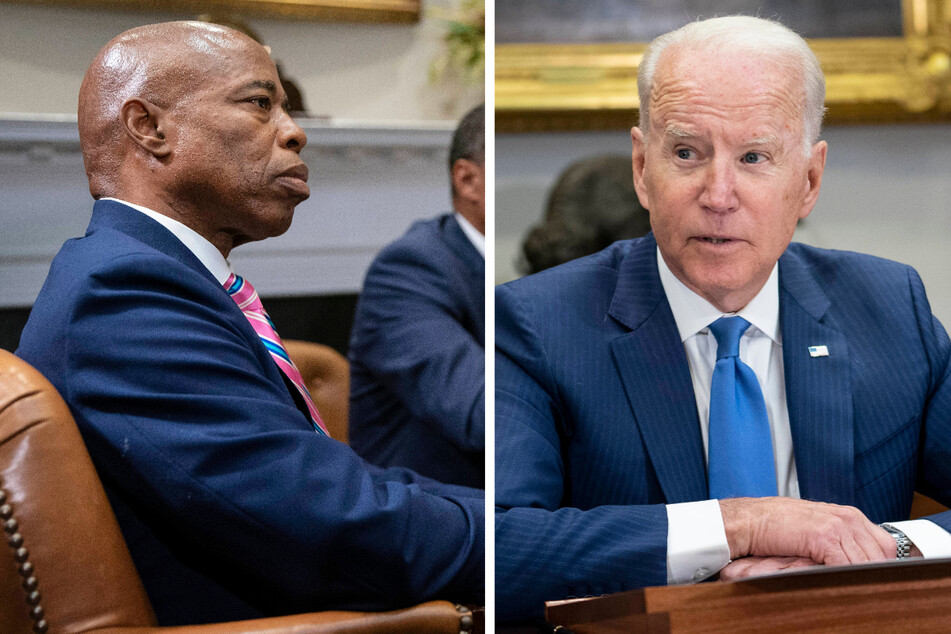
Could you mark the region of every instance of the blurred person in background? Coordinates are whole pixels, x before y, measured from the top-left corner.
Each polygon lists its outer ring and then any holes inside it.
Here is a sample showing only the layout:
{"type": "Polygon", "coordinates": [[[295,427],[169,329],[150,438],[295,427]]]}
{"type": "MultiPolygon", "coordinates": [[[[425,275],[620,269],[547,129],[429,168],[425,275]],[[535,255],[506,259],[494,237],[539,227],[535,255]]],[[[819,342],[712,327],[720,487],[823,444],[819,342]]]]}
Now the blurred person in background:
{"type": "Polygon", "coordinates": [[[601,250],[618,240],[640,237],[651,231],[648,212],[640,204],[633,184],[630,156],[603,155],[585,158],[575,162],[562,171],[550,192],[543,221],[529,231],[522,246],[522,256],[519,266],[522,273],[531,274],[601,250]]]}
{"type": "Polygon", "coordinates": [[[484,106],[480,105],[464,116],[453,135],[449,155],[449,171],[453,211],[412,225],[405,235],[383,249],[369,268],[356,310],[349,351],[351,367],[350,445],[368,461],[383,466],[401,466],[448,483],[484,488],[485,417],[484,388],[485,157],[484,144],[484,106]]]}

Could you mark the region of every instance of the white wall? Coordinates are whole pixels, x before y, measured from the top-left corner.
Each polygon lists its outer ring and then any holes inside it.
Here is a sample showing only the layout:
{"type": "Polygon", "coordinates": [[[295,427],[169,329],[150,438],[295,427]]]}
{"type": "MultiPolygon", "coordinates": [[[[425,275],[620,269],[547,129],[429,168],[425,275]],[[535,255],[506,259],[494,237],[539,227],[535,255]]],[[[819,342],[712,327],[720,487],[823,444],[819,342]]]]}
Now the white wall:
{"type": "MultiPolygon", "coordinates": [[[[794,239],[819,246],[866,252],[914,265],[924,280],[935,313],[947,327],[951,327],[951,189],[951,124],[931,125],[831,127],[822,133],[830,148],[819,202],[794,239]]],[[[617,132],[516,135],[498,135],[496,141],[496,283],[516,278],[514,263],[526,230],[540,219],[549,187],[559,172],[576,159],[600,153],[630,154],[630,136],[622,130],[617,132]]]]}
{"type": "MultiPolygon", "coordinates": [[[[339,119],[382,120],[455,120],[483,99],[481,87],[464,89],[454,85],[429,85],[427,73],[431,60],[441,51],[444,23],[426,16],[417,24],[360,24],[262,20],[247,21],[272,48],[274,58],[281,63],[286,75],[300,86],[310,112],[339,119]]],[[[0,113],[76,113],[76,97],[85,69],[102,45],[126,29],[146,23],[195,17],[188,14],[129,12],[0,4],[0,75],[4,88],[0,92],[0,113]]],[[[426,0],[424,10],[455,7],[459,0],[426,0]]]]}
{"type": "MultiPolygon", "coordinates": [[[[262,296],[359,293],[368,264],[382,247],[402,234],[414,220],[439,214],[451,208],[446,163],[453,126],[452,122],[398,127],[332,125],[311,120],[299,120],[310,140],[300,155],[310,168],[311,197],[297,207],[292,227],[284,235],[236,248],[229,258],[236,269],[253,282],[262,296]]],[[[84,234],[93,205],[84,171],[75,119],[59,121],[18,120],[0,117],[0,290],[0,308],[31,306],[46,276],[51,260],[65,240],[84,234]]]]}

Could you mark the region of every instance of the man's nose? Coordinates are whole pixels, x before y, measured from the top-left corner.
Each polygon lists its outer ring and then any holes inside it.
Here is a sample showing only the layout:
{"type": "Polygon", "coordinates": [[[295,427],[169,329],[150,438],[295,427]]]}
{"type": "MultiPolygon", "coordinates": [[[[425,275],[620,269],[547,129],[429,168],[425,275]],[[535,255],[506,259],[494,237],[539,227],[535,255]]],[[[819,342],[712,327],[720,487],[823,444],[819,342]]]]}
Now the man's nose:
{"type": "Polygon", "coordinates": [[[736,193],[736,177],[735,166],[728,160],[716,158],[708,164],[704,175],[703,190],[699,201],[703,206],[711,211],[721,213],[732,211],[739,205],[736,193]]]}
{"type": "Polygon", "coordinates": [[[304,131],[283,108],[278,115],[279,135],[278,139],[281,146],[292,150],[299,153],[307,143],[307,137],[304,131]]]}

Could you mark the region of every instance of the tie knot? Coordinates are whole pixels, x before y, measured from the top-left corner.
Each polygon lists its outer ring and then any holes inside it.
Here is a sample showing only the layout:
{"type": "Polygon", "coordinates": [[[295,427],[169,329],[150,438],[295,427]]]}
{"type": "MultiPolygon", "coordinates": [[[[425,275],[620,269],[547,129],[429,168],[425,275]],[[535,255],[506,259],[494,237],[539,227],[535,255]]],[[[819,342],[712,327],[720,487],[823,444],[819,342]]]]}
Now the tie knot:
{"type": "Polygon", "coordinates": [[[717,353],[717,360],[729,357],[737,357],[739,354],[739,343],[740,339],[744,333],[749,327],[750,323],[741,317],[735,316],[733,317],[723,317],[712,323],[709,327],[715,338],[718,344],[717,353]]]}
{"type": "Polygon", "coordinates": [[[263,310],[263,306],[254,288],[250,283],[240,276],[232,273],[224,285],[227,291],[242,311],[250,310],[255,311],[263,310]]]}

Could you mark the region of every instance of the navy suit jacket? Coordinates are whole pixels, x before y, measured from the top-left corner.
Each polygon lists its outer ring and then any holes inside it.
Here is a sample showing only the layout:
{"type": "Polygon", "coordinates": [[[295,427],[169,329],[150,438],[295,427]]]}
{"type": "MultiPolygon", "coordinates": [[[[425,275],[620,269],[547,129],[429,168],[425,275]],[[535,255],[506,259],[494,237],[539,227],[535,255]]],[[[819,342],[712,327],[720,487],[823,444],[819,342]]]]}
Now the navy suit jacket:
{"type": "Polygon", "coordinates": [[[369,269],[357,307],[349,351],[351,367],[350,444],[365,459],[382,466],[403,466],[444,482],[484,488],[485,407],[484,402],[484,260],[450,213],[435,218],[414,223],[405,235],[381,251],[369,269]]]}
{"type": "Polygon", "coordinates": [[[62,394],[74,415],[109,496],[143,582],[162,624],[191,623],[331,608],[386,609],[434,597],[478,602],[483,593],[484,515],[482,491],[444,485],[402,470],[383,470],[365,463],[347,446],[314,432],[300,401],[231,297],[186,247],[157,222],[121,203],[98,201],[86,237],[68,241],[56,257],[24,331],[17,354],[40,370],[62,394]]]}
{"type": "MultiPolygon", "coordinates": [[[[544,600],[600,594],[666,583],[666,504],[707,499],[708,493],[700,426],[686,355],[658,275],[654,237],[620,242],[595,255],[498,287],[496,297],[496,612],[501,619],[539,616],[544,600]]],[[[915,487],[948,505],[951,500],[951,345],[943,328],[932,315],[919,276],[909,267],[869,256],[791,244],[779,261],[780,316],[787,401],[801,495],[805,499],[857,506],[874,522],[907,519],[915,487]],[[809,346],[827,345],[828,357],[810,357],[809,346]]],[[[928,518],[951,530],[951,512],[928,518]]]]}

